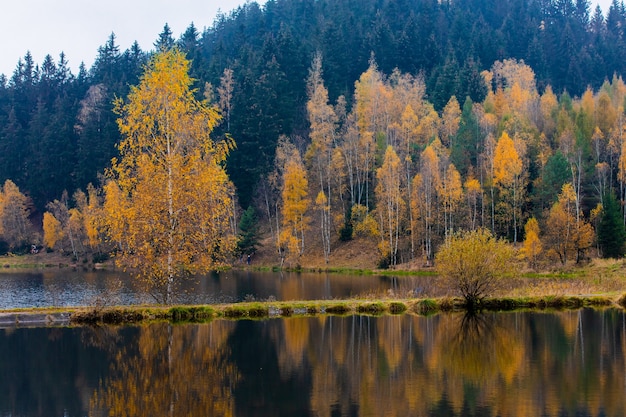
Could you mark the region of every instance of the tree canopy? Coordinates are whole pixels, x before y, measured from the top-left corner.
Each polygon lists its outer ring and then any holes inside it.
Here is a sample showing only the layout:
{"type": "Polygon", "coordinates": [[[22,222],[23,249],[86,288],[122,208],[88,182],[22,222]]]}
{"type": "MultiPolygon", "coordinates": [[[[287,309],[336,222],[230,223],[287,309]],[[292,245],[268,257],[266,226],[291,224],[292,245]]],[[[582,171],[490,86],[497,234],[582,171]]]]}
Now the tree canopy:
{"type": "Polygon", "coordinates": [[[139,276],[151,285],[160,301],[171,302],[175,279],[185,274],[218,268],[224,265],[235,246],[234,230],[230,227],[233,214],[233,198],[234,190],[222,165],[233,144],[230,140],[216,141],[210,136],[220,119],[219,111],[195,98],[189,71],[189,62],[179,50],[173,48],[154,55],[136,87],[132,87],[127,101],[117,100],[116,111],[119,115],[118,123],[123,139],[119,145],[120,159],[113,160],[107,185],[104,212],[110,238],[119,245],[120,257],[124,264],[137,269],[139,276]]]}

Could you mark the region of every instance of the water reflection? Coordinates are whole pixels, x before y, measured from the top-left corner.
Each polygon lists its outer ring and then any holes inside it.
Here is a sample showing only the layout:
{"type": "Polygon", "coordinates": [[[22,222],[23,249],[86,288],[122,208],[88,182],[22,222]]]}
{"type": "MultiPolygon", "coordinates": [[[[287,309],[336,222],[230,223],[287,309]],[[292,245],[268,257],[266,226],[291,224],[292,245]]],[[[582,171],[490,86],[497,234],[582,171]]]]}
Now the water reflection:
{"type": "MultiPolygon", "coordinates": [[[[235,302],[250,299],[302,300],[343,298],[367,294],[381,295],[391,293],[405,295],[412,291],[419,291],[421,295],[435,296],[442,295],[436,286],[434,277],[401,277],[353,275],[343,274],[310,273],[259,272],[236,270],[193,277],[181,283],[173,302],[183,304],[205,304],[225,302],[235,302]]],[[[86,271],[66,269],[52,269],[38,272],[0,272],[0,309],[57,306],[96,305],[94,304],[127,305],[155,302],[154,298],[142,290],[141,286],[126,273],[119,271],[86,271]]]]}
{"type": "Polygon", "coordinates": [[[129,328],[14,329],[0,333],[0,415],[119,415],[330,416],[623,416],[626,412],[623,396],[626,391],[626,320],[622,310],[533,313],[523,312],[479,315],[445,314],[429,317],[406,316],[370,317],[366,316],[294,318],[259,321],[220,321],[199,325],[156,324],[129,328]]]}
{"type": "Polygon", "coordinates": [[[100,383],[89,404],[90,416],[191,416],[233,416],[233,390],[237,384],[238,375],[235,364],[227,360],[228,349],[227,338],[233,327],[230,322],[219,322],[209,326],[172,326],[168,324],[158,324],[142,328],[138,338],[115,354],[115,359],[111,364],[110,375],[100,383]]]}

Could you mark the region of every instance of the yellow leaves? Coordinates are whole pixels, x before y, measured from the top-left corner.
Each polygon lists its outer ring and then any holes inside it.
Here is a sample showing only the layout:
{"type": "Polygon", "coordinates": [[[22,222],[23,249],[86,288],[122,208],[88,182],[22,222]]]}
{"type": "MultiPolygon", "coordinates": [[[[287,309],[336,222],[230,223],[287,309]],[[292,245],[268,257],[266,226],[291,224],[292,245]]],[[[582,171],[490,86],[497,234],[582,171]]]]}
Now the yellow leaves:
{"type": "Polygon", "coordinates": [[[511,262],[513,258],[512,248],[503,240],[496,239],[490,232],[484,229],[475,231],[451,235],[437,253],[436,258],[438,271],[445,277],[450,280],[450,284],[459,291],[469,304],[475,304],[496,289],[498,280],[512,267],[511,262]]]}
{"type": "Polygon", "coordinates": [[[60,221],[55,218],[54,215],[49,212],[45,212],[43,216],[43,227],[44,235],[43,237],[44,243],[48,248],[53,249],[55,248],[57,242],[64,238],[64,233],[60,221]]]}
{"type": "Polygon", "coordinates": [[[299,219],[305,214],[310,202],[307,197],[308,193],[308,181],[306,176],[306,172],[302,164],[297,161],[288,161],[285,169],[283,178],[284,184],[282,195],[284,204],[283,207],[283,214],[286,222],[290,224],[295,224],[299,223],[299,219]]]}
{"type": "Polygon", "coordinates": [[[306,214],[309,208],[310,202],[308,198],[308,185],[307,174],[298,151],[287,141],[282,152],[286,152],[282,178],[282,187],[281,194],[283,203],[282,206],[282,229],[279,235],[278,243],[279,247],[287,250],[288,255],[298,258],[304,252],[304,233],[309,227],[310,219],[306,214]]]}
{"type": "Polygon", "coordinates": [[[465,182],[464,187],[465,189],[467,194],[478,194],[482,191],[480,183],[477,179],[473,178],[470,178],[465,182]]]}
{"type": "Polygon", "coordinates": [[[558,199],[560,203],[569,208],[576,200],[576,193],[571,183],[565,183],[562,187],[561,192],[558,199]]]}
{"type": "Polygon", "coordinates": [[[30,199],[20,192],[19,187],[8,178],[2,187],[0,187],[0,235],[4,241],[8,243],[11,248],[15,248],[26,243],[30,236],[29,223],[28,219],[30,212],[29,208],[30,203],[30,199]]]}
{"type": "Polygon", "coordinates": [[[397,250],[399,234],[400,224],[403,219],[405,204],[401,187],[401,164],[400,160],[392,146],[388,146],[385,153],[383,164],[376,172],[377,180],[376,192],[377,200],[376,211],[378,216],[383,246],[380,246],[382,255],[384,256],[391,255],[392,264],[395,264],[395,255],[397,250]]]}
{"type": "Polygon", "coordinates": [[[460,174],[454,165],[450,163],[446,171],[446,175],[444,180],[439,187],[439,192],[445,204],[451,208],[453,208],[463,198],[463,192],[460,174]]]}
{"type": "Polygon", "coordinates": [[[551,253],[555,254],[564,265],[574,253],[578,261],[583,252],[591,246],[595,237],[595,233],[592,227],[586,220],[581,217],[577,217],[575,205],[576,195],[574,188],[570,183],[563,184],[563,186],[557,202],[551,207],[546,224],[546,241],[551,253]]]}
{"type": "Polygon", "coordinates": [[[378,224],[372,215],[368,212],[367,207],[357,204],[351,208],[351,221],[354,226],[354,233],[356,236],[367,237],[376,237],[380,236],[380,232],[378,228],[378,224]]]}
{"type": "Polygon", "coordinates": [[[443,143],[449,146],[451,145],[451,139],[457,134],[461,118],[461,109],[456,97],[452,96],[446,105],[443,110],[441,128],[441,135],[443,143]]]}
{"type": "Polygon", "coordinates": [[[522,256],[529,261],[529,263],[534,269],[537,265],[537,260],[543,249],[541,241],[539,237],[540,232],[539,225],[536,219],[532,216],[527,222],[524,229],[525,231],[525,238],[521,252],[522,256]]]}
{"type": "Polygon", "coordinates": [[[127,104],[117,101],[118,123],[123,139],[119,146],[121,159],[112,161],[111,180],[105,187],[105,199],[104,210],[110,238],[119,244],[123,262],[139,268],[140,275],[154,283],[167,280],[166,302],[170,300],[172,280],[183,271],[202,271],[223,266],[235,243],[230,223],[233,211],[232,196],[233,188],[221,164],[235,144],[229,139],[216,143],[209,136],[220,119],[217,109],[195,99],[194,93],[190,88],[192,81],[188,74],[189,63],[180,51],[173,49],[155,55],[148,66],[138,86],[132,88],[127,104]]]}
{"type": "Polygon", "coordinates": [[[522,161],[516,150],[514,142],[505,131],[504,131],[495,148],[494,161],[494,182],[503,186],[508,187],[512,186],[516,178],[521,175],[523,166],[522,161]]]}
{"type": "Polygon", "coordinates": [[[317,196],[315,202],[315,203],[317,207],[322,209],[326,209],[328,203],[328,199],[323,191],[320,191],[317,196]]]}

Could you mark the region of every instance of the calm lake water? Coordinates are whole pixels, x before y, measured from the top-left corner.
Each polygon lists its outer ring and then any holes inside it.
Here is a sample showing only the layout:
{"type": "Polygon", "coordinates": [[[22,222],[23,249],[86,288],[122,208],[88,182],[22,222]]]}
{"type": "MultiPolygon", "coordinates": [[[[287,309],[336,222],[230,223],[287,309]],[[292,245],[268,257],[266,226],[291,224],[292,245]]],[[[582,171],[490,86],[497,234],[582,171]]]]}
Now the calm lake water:
{"type": "Polygon", "coordinates": [[[407,315],[375,318],[365,316],[292,318],[257,321],[216,321],[206,324],[181,325],[155,324],[137,327],[69,328],[13,328],[0,331],[0,416],[399,416],[626,416],[626,318],[621,310],[582,310],[552,313],[526,312],[487,314],[472,318],[457,313],[423,317],[407,315]]]}
{"type": "MultiPolygon", "coordinates": [[[[175,302],[182,304],[202,304],[222,302],[234,302],[249,299],[303,300],[343,298],[365,294],[383,294],[393,291],[404,294],[411,290],[432,296],[437,295],[433,285],[433,277],[400,277],[337,274],[256,272],[234,270],[195,277],[185,282],[177,293],[175,302]]],[[[39,272],[0,272],[0,309],[57,306],[94,305],[98,302],[119,305],[129,305],[155,302],[153,298],[143,292],[129,275],[118,271],[74,271],[70,269],[52,269],[39,272]]]]}

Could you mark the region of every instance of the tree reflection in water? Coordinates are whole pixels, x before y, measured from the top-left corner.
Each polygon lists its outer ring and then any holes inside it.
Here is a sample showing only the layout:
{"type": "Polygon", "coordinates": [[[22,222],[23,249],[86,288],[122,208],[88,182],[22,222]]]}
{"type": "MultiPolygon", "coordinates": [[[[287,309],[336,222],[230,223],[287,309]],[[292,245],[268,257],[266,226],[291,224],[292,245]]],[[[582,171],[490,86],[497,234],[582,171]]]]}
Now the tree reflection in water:
{"type": "Polygon", "coordinates": [[[260,321],[217,321],[209,324],[176,326],[157,324],[103,334],[83,336],[83,340],[105,349],[112,362],[110,369],[91,396],[90,415],[144,416],[187,415],[263,416],[267,415],[332,416],[512,416],[618,416],[625,415],[626,326],[625,313],[615,310],[603,312],[582,310],[550,313],[533,312],[493,313],[475,315],[443,314],[427,317],[406,315],[402,316],[299,317],[260,321]],[[111,340],[111,347],[103,347],[103,340],[111,340]]]}
{"type": "Polygon", "coordinates": [[[235,365],[227,360],[229,353],[228,338],[234,323],[223,321],[204,326],[173,326],[169,324],[161,324],[142,327],[135,345],[126,346],[118,351],[111,365],[110,376],[100,383],[90,402],[90,416],[108,415],[115,416],[233,416],[233,391],[239,378],[235,365]]]}

